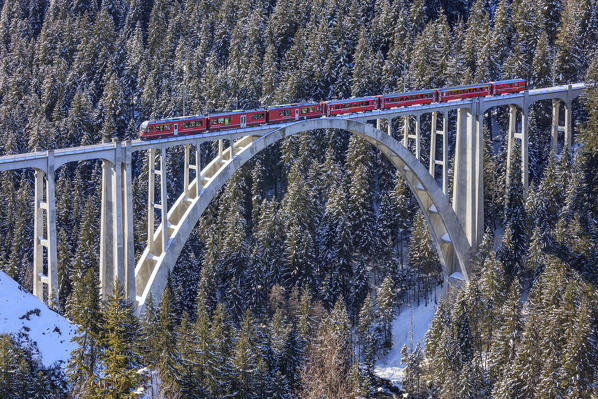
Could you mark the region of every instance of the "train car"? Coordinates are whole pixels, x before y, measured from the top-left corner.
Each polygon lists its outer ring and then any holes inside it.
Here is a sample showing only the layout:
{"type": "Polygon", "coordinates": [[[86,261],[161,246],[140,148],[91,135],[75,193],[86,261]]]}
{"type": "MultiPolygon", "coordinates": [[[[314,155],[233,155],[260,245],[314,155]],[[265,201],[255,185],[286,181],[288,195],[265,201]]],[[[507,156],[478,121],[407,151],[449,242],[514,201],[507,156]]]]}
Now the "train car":
{"type": "Polygon", "coordinates": [[[488,83],[484,83],[482,84],[477,84],[444,88],[442,89],[438,89],[438,97],[437,101],[442,102],[477,97],[487,96],[492,94],[492,84],[488,83]]]}
{"type": "Polygon", "coordinates": [[[368,96],[370,97],[353,98],[342,100],[327,101],[327,116],[333,116],[351,113],[372,111],[380,109],[380,96],[368,96]]]}
{"type": "Polygon", "coordinates": [[[209,130],[213,131],[236,128],[242,128],[260,125],[267,123],[267,110],[261,107],[260,109],[226,112],[208,115],[209,130]]]}
{"type": "Polygon", "coordinates": [[[387,109],[405,106],[425,104],[436,102],[437,90],[424,90],[420,91],[416,91],[403,93],[394,93],[383,95],[381,97],[381,109],[387,109]]]}
{"type": "Polygon", "coordinates": [[[207,118],[204,116],[187,116],[189,117],[172,118],[153,121],[144,121],[140,126],[139,137],[143,139],[152,139],[180,135],[195,134],[207,131],[207,118]]]}
{"type": "Polygon", "coordinates": [[[268,123],[276,123],[315,118],[323,116],[325,111],[325,104],[321,103],[303,103],[299,104],[292,104],[273,106],[268,108],[268,123]]]}
{"type": "Polygon", "coordinates": [[[526,89],[526,81],[522,79],[513,79],[511,80],[507,80],[492,82],[489,83],[493,85],[493,94],[498,95],[510,93],[515,93],[523,91],[526,89]]]}

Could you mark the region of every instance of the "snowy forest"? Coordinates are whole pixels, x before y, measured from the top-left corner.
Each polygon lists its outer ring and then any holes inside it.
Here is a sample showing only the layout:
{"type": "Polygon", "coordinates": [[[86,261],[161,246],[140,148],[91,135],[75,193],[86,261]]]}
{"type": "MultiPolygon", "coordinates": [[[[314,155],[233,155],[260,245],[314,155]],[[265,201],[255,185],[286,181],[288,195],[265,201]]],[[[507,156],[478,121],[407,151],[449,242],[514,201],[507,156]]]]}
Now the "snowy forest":
{"type": "MultiPolygon", "coordinates": [[[[405,304],[438,300],[438,310],[424,341],[401,350],[406,367],[401,390],[410,398],[598,399],[598,87],[589,87],[584,98],[574,102],[574,148],[550,153],[551,104],[541,100],[530,109],[530,189],[524,192],[519,167],[506,176],[507,109],[495,109],[486,115],[484,126],[485,237],[473,259],[471,283],[457,293],[439,298],[436,288],[443,283],[442,270],[418,204],[390,162],[366,142],[343,131],[319,130],[300,134],[266,150],[236,173],[206,211],[179,257],[160,302],[151,300],[139,320],[121,288],[107,298],[100,298],[98,283],[101,164],[95,161],[64,165],[56,174],[59,299],[51,306],[77,325],[76,348],[67,367],[43,367],[16,337],[0,336],[0,398],[383,398],[373,365],[392,345],[390,323],[405,304]]],[[[311,100],[323,100],[521,78],[532,88],[579,82],[598,82],[598,0],[14,0],[0,0],[0,156],[136,138],[141,121],[311,100]]],[[[32,291],[33,170],[0,173],[0,268],[27,290],[32,291]]],[[[134,160],[135,259],[139,258],[147,241],[147,154],[137,153],[134,160]]],[[[182,190],[183,147],[168,151],[168,201],[174,201],[182,190]]],[[[217,153],[217,143],[201,145],[202,159],[209,160],[217,153]]],[[[425,165],[429,151],[429,135],[423,134],[422,152],[425,165]]],[[[430,132],[430,118],[422,117],[422,132],[430,132]]],[[[448,139],[454,144],[454,116],[448,139]]],[[[521,163],[515,150],[511,165],[521,163]]]]}

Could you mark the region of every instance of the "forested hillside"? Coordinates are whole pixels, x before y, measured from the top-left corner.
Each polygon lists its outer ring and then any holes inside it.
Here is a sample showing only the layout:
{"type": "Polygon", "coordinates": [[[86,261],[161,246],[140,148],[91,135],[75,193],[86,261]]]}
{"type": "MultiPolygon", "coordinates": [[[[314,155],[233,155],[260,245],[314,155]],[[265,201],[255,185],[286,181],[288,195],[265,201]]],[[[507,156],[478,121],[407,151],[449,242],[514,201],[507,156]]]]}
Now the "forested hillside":
{"type": "MultiPolygon", "coordinates": [[[[430,294],[443,277],[425,222],[409,190],[388,161],[369,144],[342,131],[322,130],[301,134],[267,150],[234,175],[203,216],[177,262],[164,296],[138,320],[120,291],[109,298],[99,298],[98,281],[101,165],[96,162],[63,165],[57,172],[59,299],[53,307],[80,326],[72,361],[66,372],[72,397],[128,397],[135,391],[166,398],[322,398],[375,397],[374,361],[391,345],[390,322],[401,303],[435,300],[430,294]]],[[[332,99],[514,78],[526,79],[530,88],[584,81],[598,82],[598,4],[596,0],[375,0],[53,0],[0,0],[0,155],[12,154],[135,138],[143,120],[310,100],[332,99]]],[[[404,352],[408,367],[403,388],[416,398],[597,398],[598,278],[598,89],[594,88],[573,105],[575,151],[550,156],[551,103],[539,102],[530,109],[530,190],[524,193],[518,167],[506,175],[506,109],[493,110],[485,119],[484,176],[486,237],[474,260],[474,281],[456,296],[443,300],[422,348],[404,352]]],[[[33,170],[0,173],[0,268],[26,288],[32,289],[33,170]]],[[[137,153],[134,159],[135,252],[138,258],[147,242],[147,154],[137,153]]],[[[16,355],[24,356],[15,343],[3,338],[0,349],[0,396],[33,397],[11,385],[16,355]]],[[[182,190],[182,147],[168,151],[169,204],[182,190]]],[[[423,133],[422,160],[427,165],[430,137],[423,133]]],[[[204,162],[216,153],[216,146],[201,146],[204,162]]],[[[430,116],[422,118],[422,132],[430,132],[430,116]]]]}

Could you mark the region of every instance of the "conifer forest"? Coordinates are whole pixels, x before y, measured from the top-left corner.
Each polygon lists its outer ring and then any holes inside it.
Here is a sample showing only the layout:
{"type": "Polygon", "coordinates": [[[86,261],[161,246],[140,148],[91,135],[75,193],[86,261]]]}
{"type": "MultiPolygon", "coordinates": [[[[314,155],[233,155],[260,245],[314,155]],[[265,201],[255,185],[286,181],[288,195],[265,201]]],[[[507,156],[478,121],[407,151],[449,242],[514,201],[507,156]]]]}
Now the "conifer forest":
{"type": "MultiPolygon", "coordinates": [[[[134,301],[126,299],[122,286],[103,299],[99,289],[101,161],[67,163],[56,171],[56,198],[59,298],[51,307],[76,325],[75,347],[67,364],[45,367],[18,337],[0,333],[0,398],[237,398],[598,399],[598,84],[598,31],[598,0],[0,0],[0,156],[138,138],[140,124],[147,120],[306,101],[336,99],[520,78],[532,89],[581,82],[589,84],[585,94],[573,103],[573,147],[551,156],[551,106],[547,100],[534,103],[529,112],[529,190],[523,190],[520,167],[506,174],[508,109],[496,108],[484,118],[484,238],[473,258],[471,282],[445,296],[438,293],[444,279],[437,252],[417,202],[391,162],[366,141],[339,129],[304,132],[266,149],[233,175],[200,219],[168,278],[167,288],[159,301],[149,297],[144,313],[136,317],[134,301]],[[375,363],[392,349],[394,316],[415,304],[435,302],[439,305],[424,340],[402,348],[404,369],[401,387],[392,387],[375,373],[375,363]]],[[[0,173],[0,269],[31,293],[33,274],[33,169],[0,173]]],[[[145,151],[133,157],[135,260],[139,259],[147,241],[148,164],[145,151]]],[[[172,147],[168,155],[168,202],[174,202],[182,188],[183,147],[172,147]]],[[[211,159],[218,151],[217,143],[200,146],[203,159],[211,159]]],[[[422,163],[429,160],[429,134],[422,134],[422,163]]],[[[430,132],[430,117],[422,117],[422,132],[430,132]]],[[[455,142],[455,122],[449,125],[449,142],[455,142]]],[[[509,162],[519,165],[518,150],[509,162]]]]}

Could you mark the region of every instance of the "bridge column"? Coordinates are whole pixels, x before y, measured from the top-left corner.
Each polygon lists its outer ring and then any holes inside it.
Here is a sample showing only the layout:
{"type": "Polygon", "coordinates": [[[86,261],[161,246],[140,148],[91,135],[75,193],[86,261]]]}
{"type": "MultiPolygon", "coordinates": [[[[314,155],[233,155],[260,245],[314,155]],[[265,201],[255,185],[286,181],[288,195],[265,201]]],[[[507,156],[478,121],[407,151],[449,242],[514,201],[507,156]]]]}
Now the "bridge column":
{"type": "Polygon", "coordinates": [[[223,143],[223,139],[219,139],[218,142],[218,154],[219,158],[223,159],[223,150],[224,148],[223,143]]]}
{"type": "Polygon", "coordinates": [[[54,165],[54,155],[52,150],[48,150],[48,162],[47,173],[41,170],[35,169],[34,200],[34,214],[33,279],[33,294],[43,301],[44,299],[44,285],[47,285],[47,299],[50,304],[58,302],[57,255],[56,232],[55,186],[54,165]],[[44,211],[46,225],[44,229],[44,211]],[[44,257],[44,248],[46,249],[44,257]]]}
{"type": "Polygon", "coordinates": [[[420,114],[416,115],[415,134],[410,134],[410,128],[409,124],[410,120],[410,115],[404,116],[403,139],[403,144],[409,151],[409,147],[410,139],[415,141],[415,157],[420,161],[420,147],[421,139],[420,141],[421,136],[420,131],[420,114]]]}
{"type": "Polygon", "coordinates": [[[556,154],[557,150],[558,141],[559,125],[560,100],[556,99],[552,99],[552,116],[551,139],[551,154],[556,154]]]}
{"type": "Polygon", "coordinates": [[[472,110],[460,107],[457,111],[457,133],[455,151],[453,197],[453,208],[464,230],[468,240],[472,248],[477,248],[481,230],[483,235],[483,156],[483,133],[482,124],[483,116],[479,111],[479,102],[474,100],[472,104],[472,110]]]}
{"type": "Polygon", "coordinates": [[[134,298],[135,293],[134,278],[134,246],[132,210],[132,178],[130,154],[126,152],[131,142],[126,142],[124,148],[120,142],[114,141],[114,163],[107,160],[102,160],[102,191],[100,237],[100,277],[101,293],[105,297],[112,293],[117,282],[123,288],[125,295],[129,298],[134,298]]]}
{"type": "Polygon", "coordinates": [[[392,137],[392,120],[393,119],[389,118],[387,120],[387,134],[392,137]]]}
{"type": "Polygon", "coordinates": [[[572,122],[571,118],[572,110],[572,102],[568,100],[565,104],[565,115],[564,136],[565,136],[564,140],[564,144],[569,151],[571,150],[572,142],[572,122]]]}
{"type": "Polygon", "coordinates": [[[135,277],[135,256],[134,251],[133,200],[132,188],[133,182],[131,153],[130,148],[132,143],[128,140],[124,142],[123,161],[121,165],[123,186],[122,187],[123,207],[123,222],[124,258],[124,288],[127,298],[134,301],[136,296],[135,277]]]}
{"type": "Polygon", "coordinates": [[[166,173],[166,149],[161,147],[159,158],[160,168],[157,170],[155,165],[158,154],[158,149],[150,149],[148,160],[149,164],[148,173],[149,182],[148,183],[148,209],[147,213],[148,221],[147,225],[148,245],[150,249],[150,253],[157,254],[164,253],[168,243],[169,227],[167,216],[167,196],[166,173]],[[155,217],[154,213],[156,209],[161,211],[161,219],[163,228],[161,234],[159,234],[160,240],[159,244],[155,242],[155,217]],[[155,180],[156,176],[160,176],[160,200],[158,204],[155,200],[155,180]],[[156,244],[160,245],[157,248],[156,244]]]}
{"type": "Polygon", "coordinates": [[[431,136],[430,151],[429,173],[435,178],[435,166],[439,164],[442,168],[442,189],[444,194],[447,195],[448,191],[448,145],[447,128],[448,116],[446,112],[442,113],[443,119],[443,126],[442,130],[437,130],[437,123],[438,113],[433,111],[432,116],[431,136]],[[442,134],[442,159],[440,160],[436,159],[437,145],[437,136],[442,134]]]}
{"type": "Polygon", "coordinates": [[[199,143],[195,145],[195,149],[194,160],[195,161],[191,162],[191,153],[190,144],[185,145],[184,166],[184,190],[186,197],[193,198],[197,197],[201,188],[200,185],[201,178],[200,177],[200,160],[199,143]],[[191,169],[195,171],[197,183],[196,186],[196,190],[192,192],[191,187],[190,173],[191,169]]]}
{"type": "Polygon", "coordinates": [[[161,212],[161,217],[163,229],[162,232],[162,252],[163,254],[166,250],[169,238],[169,226],[167,213],[168,211],[167,199],[166,164],[166,148],[161,148],[160,157],[160,178],[161,212]]]}
{"type": "Polygon", "coordinates": [[[519,139],[521,143],[520,147],[521,155],[521,167],[523,190],[527,192],[529,181],[529,164],[528,149],[529,145],[528,126],[528,110],[526,106],[522,113],[521,132],[516,132],[518,110],[516,106],[511,104],[509,107],[509,124],[507,142],[507,159],[506,182],[507,188],[510,183],[509,179],[511,167],[511,158],[515,140],[519,139]]]}

